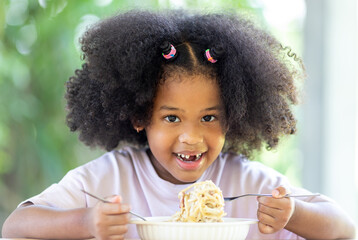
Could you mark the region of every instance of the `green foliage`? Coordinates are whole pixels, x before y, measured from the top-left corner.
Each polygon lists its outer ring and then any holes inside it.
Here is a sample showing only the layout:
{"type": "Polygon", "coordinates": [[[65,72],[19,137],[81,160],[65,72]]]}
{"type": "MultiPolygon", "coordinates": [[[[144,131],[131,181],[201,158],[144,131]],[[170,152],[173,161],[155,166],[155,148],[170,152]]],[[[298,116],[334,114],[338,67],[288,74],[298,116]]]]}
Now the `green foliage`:
{"type": "Polygon", "coordinates": [[[3,198],[0,202],[0,225],[11,211],[23,200],[40,192],[53,183],[59,181],[68,170],[95,158],[105,151],[89,149],[79,142],[76,135],[70,132],[65,123],[65,103],[64,98],[65,84],[68,79],[81,64],[78,42],[79,37],[87,25],[99,19],[113,14],[118,11],[123,11],[137,7],[155,9],[165,8],[220,9],[232,10],[237,9],[245,9],[250,13],[256,12],[260,17],[260,9],[254,9],[244,0],[191,0],[176,1],[172,0],[152,0],[144,1],[122,0],[118,1],[84,0],[71,1],[61,0],[0,0],[0,140],[0,194],[3,198]]]}

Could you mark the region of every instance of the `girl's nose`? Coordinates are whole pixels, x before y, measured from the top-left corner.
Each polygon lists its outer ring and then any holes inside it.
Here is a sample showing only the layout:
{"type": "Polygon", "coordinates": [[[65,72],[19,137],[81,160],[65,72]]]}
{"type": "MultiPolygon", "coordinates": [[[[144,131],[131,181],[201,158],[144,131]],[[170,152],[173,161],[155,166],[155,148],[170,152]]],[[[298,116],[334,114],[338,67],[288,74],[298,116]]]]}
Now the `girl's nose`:
{"type": "Polygon", "coordinates": [[[196,144],[204,142],[203,141],[203,137],[202,135],[199,131],[195,131],[193,128],[191,131],[185,131],[181,134],[179,136],[179,142],[188,144],[192,145],[196,144]]]}

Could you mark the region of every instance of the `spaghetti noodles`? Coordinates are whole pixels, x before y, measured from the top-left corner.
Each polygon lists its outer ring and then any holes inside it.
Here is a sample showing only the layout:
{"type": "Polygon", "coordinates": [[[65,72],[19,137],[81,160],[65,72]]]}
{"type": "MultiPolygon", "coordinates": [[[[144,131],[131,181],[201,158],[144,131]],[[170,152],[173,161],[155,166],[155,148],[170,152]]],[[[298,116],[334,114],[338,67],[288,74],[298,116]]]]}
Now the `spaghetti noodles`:
{"type": "Polygon", "coordinates": [[[224,201],[222,193],[220,189],[210,180],[207,181],[195,183],[181,191],[178,195],[180,202],[180,209],[172,218],[173,221],[180,222],[222,222],[222,217],[226,215],[223,209],[224,205],[224,201]],[[191,192],[187,190],[192,189],[191,192]]]}

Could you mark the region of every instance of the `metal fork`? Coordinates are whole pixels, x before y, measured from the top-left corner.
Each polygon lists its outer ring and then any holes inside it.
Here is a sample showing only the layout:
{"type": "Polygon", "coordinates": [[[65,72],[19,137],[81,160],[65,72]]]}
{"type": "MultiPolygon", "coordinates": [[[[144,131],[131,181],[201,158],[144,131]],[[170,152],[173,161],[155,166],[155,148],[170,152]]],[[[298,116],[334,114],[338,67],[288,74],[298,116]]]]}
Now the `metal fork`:
{"type": "MultiPolygon", "coordinates": [[[[251,196],[268,196],[272,197],[272,194],[244,194],[242,195],[241,195],[233,197],[224,197],[224,201],[231,201],[242,197],[251,196]]],[[[284,195],[283,197],[305,197],[318,196],[321,194],[317,193],[312,193],[314,194],[297,195],[293,195],[289,194],[284,195]]]]}
{"type": "MultiPolygon", "coordinates": [[[[96,199],[105,203],[111,203],[111,202],[104,199],[88,192],[82,189],[81,190],[82,192],[96,199]]],[[[131,211],[129,211],[129,213],[143,220],[144,221],[148,221],[145,218],[131,211]]]]}

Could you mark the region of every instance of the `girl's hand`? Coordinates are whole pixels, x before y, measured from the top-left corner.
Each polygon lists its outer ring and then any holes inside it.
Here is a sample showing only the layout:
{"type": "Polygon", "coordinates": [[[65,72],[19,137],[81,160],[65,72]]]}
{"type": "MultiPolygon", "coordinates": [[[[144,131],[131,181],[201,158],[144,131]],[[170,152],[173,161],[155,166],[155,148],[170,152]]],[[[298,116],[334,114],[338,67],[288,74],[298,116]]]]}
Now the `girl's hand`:
{"type": "Polygon", "coordinates": [[[109,203],[99,202],[96,206],[90,209],[87,219],[88,224],[90,233],[97,239],[124,239],[124,235],[128,230],[127,224],[129,223],[130,217],[129,211],[130,209],[129,205],[122,204],[120,196],[116,196],[105,199],[111,202],[109,203]]]}
{"type": "Polygon", "coordinates": [[[294,199],[287,197],[282,197],[288,193],[288,190],[282,186],[280,186],[272,191],[273,197],[257,197],[259,203],[258,207],[257,216],[259,221],[258,226],[261,233],[271,234],[276,232],[284,228],[289,221],[293,214],[295,209],[295,204],[294,199]]]}

